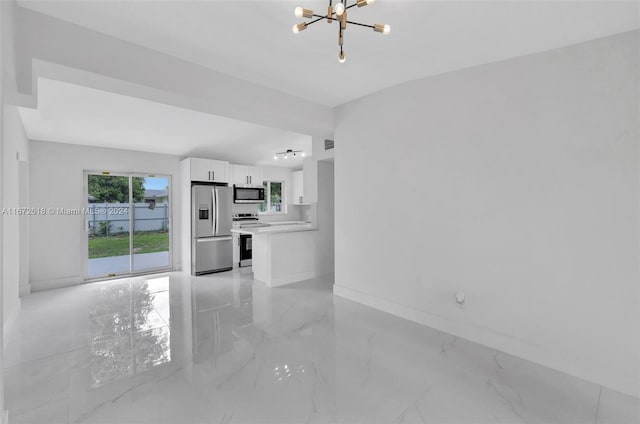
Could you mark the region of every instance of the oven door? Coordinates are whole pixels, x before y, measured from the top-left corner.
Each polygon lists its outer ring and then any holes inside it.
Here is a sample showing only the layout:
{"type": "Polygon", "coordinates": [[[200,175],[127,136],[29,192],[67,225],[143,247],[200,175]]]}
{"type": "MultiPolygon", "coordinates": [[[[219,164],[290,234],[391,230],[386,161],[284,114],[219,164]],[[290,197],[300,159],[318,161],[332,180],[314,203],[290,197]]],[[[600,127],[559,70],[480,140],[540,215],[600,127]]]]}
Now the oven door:
{"type": "Polygon", "coordinates": [[[239,266],[241,267],[252,266],[252,236],[249,234],[240,234],[240,262],[239,266]]]}
{"type": "Polygon", "coordinates": [[[265,201],[264,194],[264,187],[242,187],[234,186],[234,203],[261,203],[265,201]]]}

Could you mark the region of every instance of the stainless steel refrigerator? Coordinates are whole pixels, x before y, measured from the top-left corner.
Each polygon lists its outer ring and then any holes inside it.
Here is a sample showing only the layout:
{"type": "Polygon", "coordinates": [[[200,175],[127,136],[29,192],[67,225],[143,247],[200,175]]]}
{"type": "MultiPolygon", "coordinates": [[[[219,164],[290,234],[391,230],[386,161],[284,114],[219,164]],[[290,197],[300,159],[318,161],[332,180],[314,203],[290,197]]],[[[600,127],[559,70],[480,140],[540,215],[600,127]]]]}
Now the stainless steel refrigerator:
{"type": "Polygon", "coordinates": [[[191,189],[192,213],[192,240],[191,271],[192,275],[196,275],[229,270],[233,268],[233,256],[231,231],[232,223],[232,188],[227,186],[208,184],[193,184],[191,189]]]}

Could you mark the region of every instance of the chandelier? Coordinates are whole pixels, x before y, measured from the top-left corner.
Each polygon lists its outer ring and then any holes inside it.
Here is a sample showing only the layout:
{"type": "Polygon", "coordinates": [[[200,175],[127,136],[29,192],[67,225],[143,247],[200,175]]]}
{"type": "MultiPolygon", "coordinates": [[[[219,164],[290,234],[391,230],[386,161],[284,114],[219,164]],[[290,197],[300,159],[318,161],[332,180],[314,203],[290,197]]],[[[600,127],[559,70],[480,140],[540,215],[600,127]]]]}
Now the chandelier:
{"type": "Polygon", "coordinates": [[[338,43],[340,50],[338,56],[338,61],[343,64],[347,58],[343,48],[343,36],[348,24],[364,27],[372,28],[376,32],[386,34],[390,33],[390,26],[382,24],[369,25],[351,21],[347,17],[347,10],[355,6],[361,7],[373,4],[376,0],[357,0],[352,4],[347,7],[347,0],[338,0],[334,8],[332,0],[329,0],[328,10],[326,15],[321,15],[315,14],[312,10],[299,7],[295,8],[295,16],[299,18],[308,18],[306,19],[317,18],[307,22],[303,22],[293,26],[293,32],[297,34],[301,31],[305,30],[310,25],[322,20],[326,20],[328,24],[334,21],[339,22],[338,43]]]}
{"type": "Polygon", "coordinates": [[[277,160],[281,157],[285,159],[288,159],[290,155],[291,156],[295,157],[298,155],[302,156],[300,157],[305,157],[305,152],[301,150],[297,150],[287,149],[287,150],[283,152],[279,152],[275,153],[274,158],[276,160],[277,160]]]}

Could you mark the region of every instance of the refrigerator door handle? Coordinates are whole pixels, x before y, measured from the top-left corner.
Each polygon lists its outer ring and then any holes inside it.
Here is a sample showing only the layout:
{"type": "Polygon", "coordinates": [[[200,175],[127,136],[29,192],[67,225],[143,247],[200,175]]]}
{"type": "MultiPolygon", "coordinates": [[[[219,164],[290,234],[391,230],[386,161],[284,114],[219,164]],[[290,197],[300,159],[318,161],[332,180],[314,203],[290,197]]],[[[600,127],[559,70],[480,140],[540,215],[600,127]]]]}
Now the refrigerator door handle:
{"type": "Polygon", "coordinates": [[[214,234],[217,235],[219,231],[219,204],[218,193],[218,189],[213,189],[214,193],[215,201],[215,230],[214,234]]]}
{"type": "MultiPolygon", "coordinates": [[[[213,187],[211,190],[211,214],[213,215],[218,208],[216,195],[216,191],[213,187]]],[[[215,236],[218,229],[215,227],[218,223],[215,216],[212,216],[211,223],[211,234],[215,236]]]]}
{"type": "Polygon", "coordinates": [[[218,242],[232,240],[232,237],[228,236],[230,237],[216,237],[214,238],[210,237],[204,238],[200,238],[196,239],[196,243],[216,242],[218,242]]]}

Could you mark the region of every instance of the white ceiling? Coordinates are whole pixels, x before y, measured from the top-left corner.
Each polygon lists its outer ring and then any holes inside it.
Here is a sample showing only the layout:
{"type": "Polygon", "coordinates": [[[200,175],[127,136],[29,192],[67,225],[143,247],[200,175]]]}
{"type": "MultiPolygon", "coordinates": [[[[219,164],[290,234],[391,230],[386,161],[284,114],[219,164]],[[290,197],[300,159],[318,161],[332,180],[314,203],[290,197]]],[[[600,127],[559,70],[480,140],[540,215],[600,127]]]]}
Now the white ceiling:
{"type": "Polygon", "coordinates": [[[373,6],[351,9],[349,19],[366,23],[389,23],[392,28],[391,35],[385,36],[364,28],[349,26],[345,35],[346,64],[337,63],[337,27],[321,21],[295,36],[290,29],[297,20],[292,11],[297,4],[322,12],[329,5],[326,0],[273,1],[266,0],[200,1],[175,0],[160,1],[110,0],[78,1],[49,0],[45,1],[17,0],[21,6],[227,73],[326,105],[335,106],[378,90],[410,80],[463,68],[556,48],[639,28],[638,1],[525,1],[521,0],[479,1],[378,0],[373,6]]]}
{"type": "Polygon", "coordinates": [[[28,139],[49,141],[187,156],[215,158],[241,164],[251,164],[292,168],[302,168],[302,158],[275,161],[273,157],[275,152],[289,149],[302,150],[311,155],[311,137],[217,116],[62,82],[44,79],[38,79],[38,109],[20,108],[20,113],[28,139]]]}
{"type": "MultiPolygon", "coordinates": [[[[298,21],[292,13],[297,4],[322,12],[329,3],[325,0],[275,1],[166,0],[162,1],[130,0],[17,0],[21,6],[178,57],[244,79],[330,106],[338,105],[390,86],[410,80],[560,47],[640,28],[640,1],[530,1],[524,0],[476,1],[379,0],[372,6],[351,9],[349,19],[366,23],[389,23],[392,28],[391,35],[384,36],[365,28],[349,26],[345,35],[346,64],[337,63],[337,25],[319,22],[296,36],[290,29],[298,21]]],[[[179,155],[219,158],[236,163],[301,167],[301,159],[274,162],[272,153],[290,148],[311,152],[310,137],[139,99],[41,78],[38,82],[38,110],[20,109],[28,138],[179,155]]]]}

